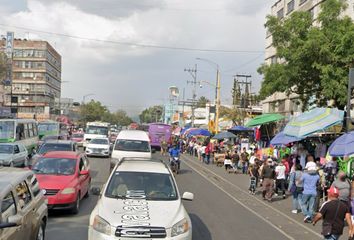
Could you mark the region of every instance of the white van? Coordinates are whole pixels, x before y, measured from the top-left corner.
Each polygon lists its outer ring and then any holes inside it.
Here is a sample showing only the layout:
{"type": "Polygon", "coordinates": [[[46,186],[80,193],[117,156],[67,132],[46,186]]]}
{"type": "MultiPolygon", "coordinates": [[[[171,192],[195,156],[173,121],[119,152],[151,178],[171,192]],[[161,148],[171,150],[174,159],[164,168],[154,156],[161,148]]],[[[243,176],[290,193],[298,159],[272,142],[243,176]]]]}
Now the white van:
{"type": "Polygon", "coordinates": [[[112,150],[112,163],[114,164],[118,161],[123,158],[128,158],[132,157],[137,158],[151,158],[152,154],[149,137],[147,133],[143,131],[137,130],[122,130],[118,135],[112,150]]]}

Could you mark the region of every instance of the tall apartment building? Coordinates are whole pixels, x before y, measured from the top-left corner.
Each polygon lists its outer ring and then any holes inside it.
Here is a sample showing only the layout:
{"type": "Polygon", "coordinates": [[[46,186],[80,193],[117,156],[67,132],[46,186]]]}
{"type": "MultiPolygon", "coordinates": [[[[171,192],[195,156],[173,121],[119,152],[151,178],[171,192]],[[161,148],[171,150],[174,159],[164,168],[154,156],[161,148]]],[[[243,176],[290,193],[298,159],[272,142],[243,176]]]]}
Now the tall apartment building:
{"type": "MultiPolygon", "coordinates": [[[[297,11],[306,11],[310,12],[313,20],[314,24],[316,24],[316,20],[321,10],[321,4],[327,0],[276,0],[274,4],[272,5],[270,15],[278,17],[280,19],[285,19],[293,13],[297,11]]],[[[284,93],[274,93],[274,94],[265,99],[262,103],[263,107],[263,112],[276,112],[281,113],[285,115],[292,113],[296,113],[301,111],[301,102],[299,102],[297,94],[292,94],[288,96],[284,93]]],[[[265,63],[269,65],[275,63],[279,63],[279,60],[276,55],[276,50],[272,44],[272,36],[267,30],[266,38],[266,42],[265,63]]],[[[343,0],[349,5],[345,12],[342,14],[354,18],[354,0],[343,0]]]]}
{"type": "MultiPolygon", "coordinates": [[[[319,14],[321,9],[320,4],[327,0],[276,0],[272,6],[270,15],[276,16],[281,19],[286,18],[294,12],[299,11],[306,11],[310,12],[315,22],[319,14]]],[[[266,39],[266,46],[265,59],[265,63],[268,64],[276,63],[278,60],[276,56],[276,51],[272,44],[272,38],[271,34],[267,30],[266,39]]],[[[354,19],[354,0],[343,0],[348,3],[348,7],[343,14],[344,15],[350,16],[354,19]]]]}
{"type": "MultiPolygon", "coordinates": [[[[15,39],[14,42],[12,70],[13,74],[12,73],[13,78],[12,87],[5,87],[6,91],[5,97],[4,106],[11,106],[11,95],[14,97],[18,97],[18,103],[13,103],[13,106],[17,107],[19,118],[32,118],[36,115],[37,119],[49,119],[51,113],[53,113],[55,109],[55,99],[60,98],[61,92],[61,56],[47,41],[38,41],[15,39]]],[[[0,46],[5,46],[5,40],[0,40],[0,46]]]]}

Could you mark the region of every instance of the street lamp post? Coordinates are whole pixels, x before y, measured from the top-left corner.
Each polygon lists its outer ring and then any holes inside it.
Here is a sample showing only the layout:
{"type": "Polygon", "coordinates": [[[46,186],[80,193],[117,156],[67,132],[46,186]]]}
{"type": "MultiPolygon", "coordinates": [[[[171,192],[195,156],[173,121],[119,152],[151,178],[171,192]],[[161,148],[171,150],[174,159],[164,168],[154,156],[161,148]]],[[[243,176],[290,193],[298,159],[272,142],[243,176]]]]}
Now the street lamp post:
{"type": "Polygon", "coordinates": [[[92,93],[90,93],[83,96],[83,98],[82,103],[85,104],[85,101],[86,97],[96,95],[92,93]]]}
{"type": "Polygon", "coordinates": [[[215,66],[216,66],[216,73],[215,98],[216,111],[215,116],[215,121],[214,119],[215,125],[215,132],[218,133],[219,131],[219,118],[221,101],[220,98],[220,87],[221,89],[220,80],[220,69],[218,64],[208,59],[200,58],[195,58],[198,60],[207,62],[215,66]]]}

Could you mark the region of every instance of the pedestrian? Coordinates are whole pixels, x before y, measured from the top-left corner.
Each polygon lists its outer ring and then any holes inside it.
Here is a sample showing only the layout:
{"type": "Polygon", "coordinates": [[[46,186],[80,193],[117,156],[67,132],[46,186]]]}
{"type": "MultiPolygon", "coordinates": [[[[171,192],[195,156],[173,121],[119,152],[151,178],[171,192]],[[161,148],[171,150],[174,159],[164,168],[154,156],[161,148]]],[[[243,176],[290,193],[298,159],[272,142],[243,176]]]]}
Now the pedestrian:
{"type": "Polygon", "coordinates": [[[243,151],[241,154],[242,171],[243,174],[246,174],[247,173],[248,161],[249,154],[247,152],[245,147],[244,146],[243,151]]]}
{"type": "Polygon", "coordinates": [[[283,199],[287,198],[286,197],[285,190],[286,190],[285,186],[286,178],[286,168],[283,163],[284,162],[280,162],[275,168],[276,178],[276,197],[279,193],[279,189],[281,190],[283,199]]]}
{"type": "Polygon", "coordinates": [[[204,162],[207,164],[211,163],[210,162],[210,157],[212,150],[212,145],[210,141],[209,141],[206,146],[205,151],[205,158],[204,162]]]}
{"type": "Polygon", "coordinates": [[[313,220],[313,226],[321,219],[323,219],[322,228],[322,234],[324,237],[324,239],[333,240],[338,240],[343,233],[344,225],[344,218],[348,225],[349,234],[349,238],[352,239],[353,235],[353,229],[349,207],[344,203],[338,199],[340,194],[337,188],[332,186],[328,191],[328,200],[322,206],[320,210],[316,215],[313,220]]]}
{"type": "Polygon", "coordinates": [[[336,187],[339,191],[339,195],[338,199],[344,203],[349,207],[350,205],[351,188],[351,184],[349,182],[346,177],[346,173],[342,172],[344,171],[339,171],[337,177],[337,179],[333,182],[331,186],[334,187],[336,187]]]}
{"type": "Polygon", "coordinates": [[[258,164],[254,163],[256,164],[250,165],[249,170],[250,181],[249,192],[254,195],[255,194],[258,182],[259,174],[258,170],[259,172],[258,164]]]}
{"type": "Polygon", "coordinates": [[[301,206],[303,187],[303,183],[301,182],[301,178],[303,173],[302,171],[302,167],[300,164],[296,164],[298,165],[295,165],[295,171],[293,171],[290,175],[290,179],[288,191],[292,193],[292,213],[293,213],[297,214],[300,209],[301,212],[301,206]]]}
{"type": "Polygon", "coordinates": [[[310,167],[303,174],[301,177],[301,181],[303,185],[304,190],[303,191],[302,201],[301,205],[302,211],[305,217],[303,222],[308,223],[312,222],[312,220],[314,212],[314,205],[317,194],[317,186],[319,182],[319,176],[317,173],[316,168],[314,168],[310,167]]]}
{"type": "Polygon", "coordinates": [[[238,169],[238,165],[240,160],[240,157],[238,153],[237,149],[236,149],[232,157],[233,168],[236,169],[238,169]]]}
{"type": "Polygon", "coordinates": [[[263,199],[268,201],[271,202],[272,200],[273,193],[274,183],[275,172],[272,166],[273,162],[273,161],[270,157],[264,164],[264,166],[262,170],[261,177],[263,181],[262,180],[263,189],[262,193],[263,199]]]}

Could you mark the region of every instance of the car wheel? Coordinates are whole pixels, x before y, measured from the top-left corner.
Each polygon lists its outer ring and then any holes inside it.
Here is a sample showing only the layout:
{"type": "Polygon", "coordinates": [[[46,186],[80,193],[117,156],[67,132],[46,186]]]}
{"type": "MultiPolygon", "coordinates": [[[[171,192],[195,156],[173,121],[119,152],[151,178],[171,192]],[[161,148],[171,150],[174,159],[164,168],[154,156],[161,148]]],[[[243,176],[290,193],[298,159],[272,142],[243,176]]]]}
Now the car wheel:
{"type": "Polygon", "coordinates": [[[42,221],[41,220],[41,224],[39,228],[37,233],[36,240],[44,240],[45,238],[45,228],[46,226],[44,222],[42,221]]]}
{"type": "Polygon", "coordinates": [[[89,193],[91,188],[91,183],[89,183],[89,186],[87,191],[85,195],[84,194],[84,198],[88,198],[89,197],[89,193]]]}
{"type": "Polygon", "coordinates": [[[74,214],[78,214],[79,213],[80,203],[80,192],[79,192],[76,200],[71,212],[74,214]]]}

